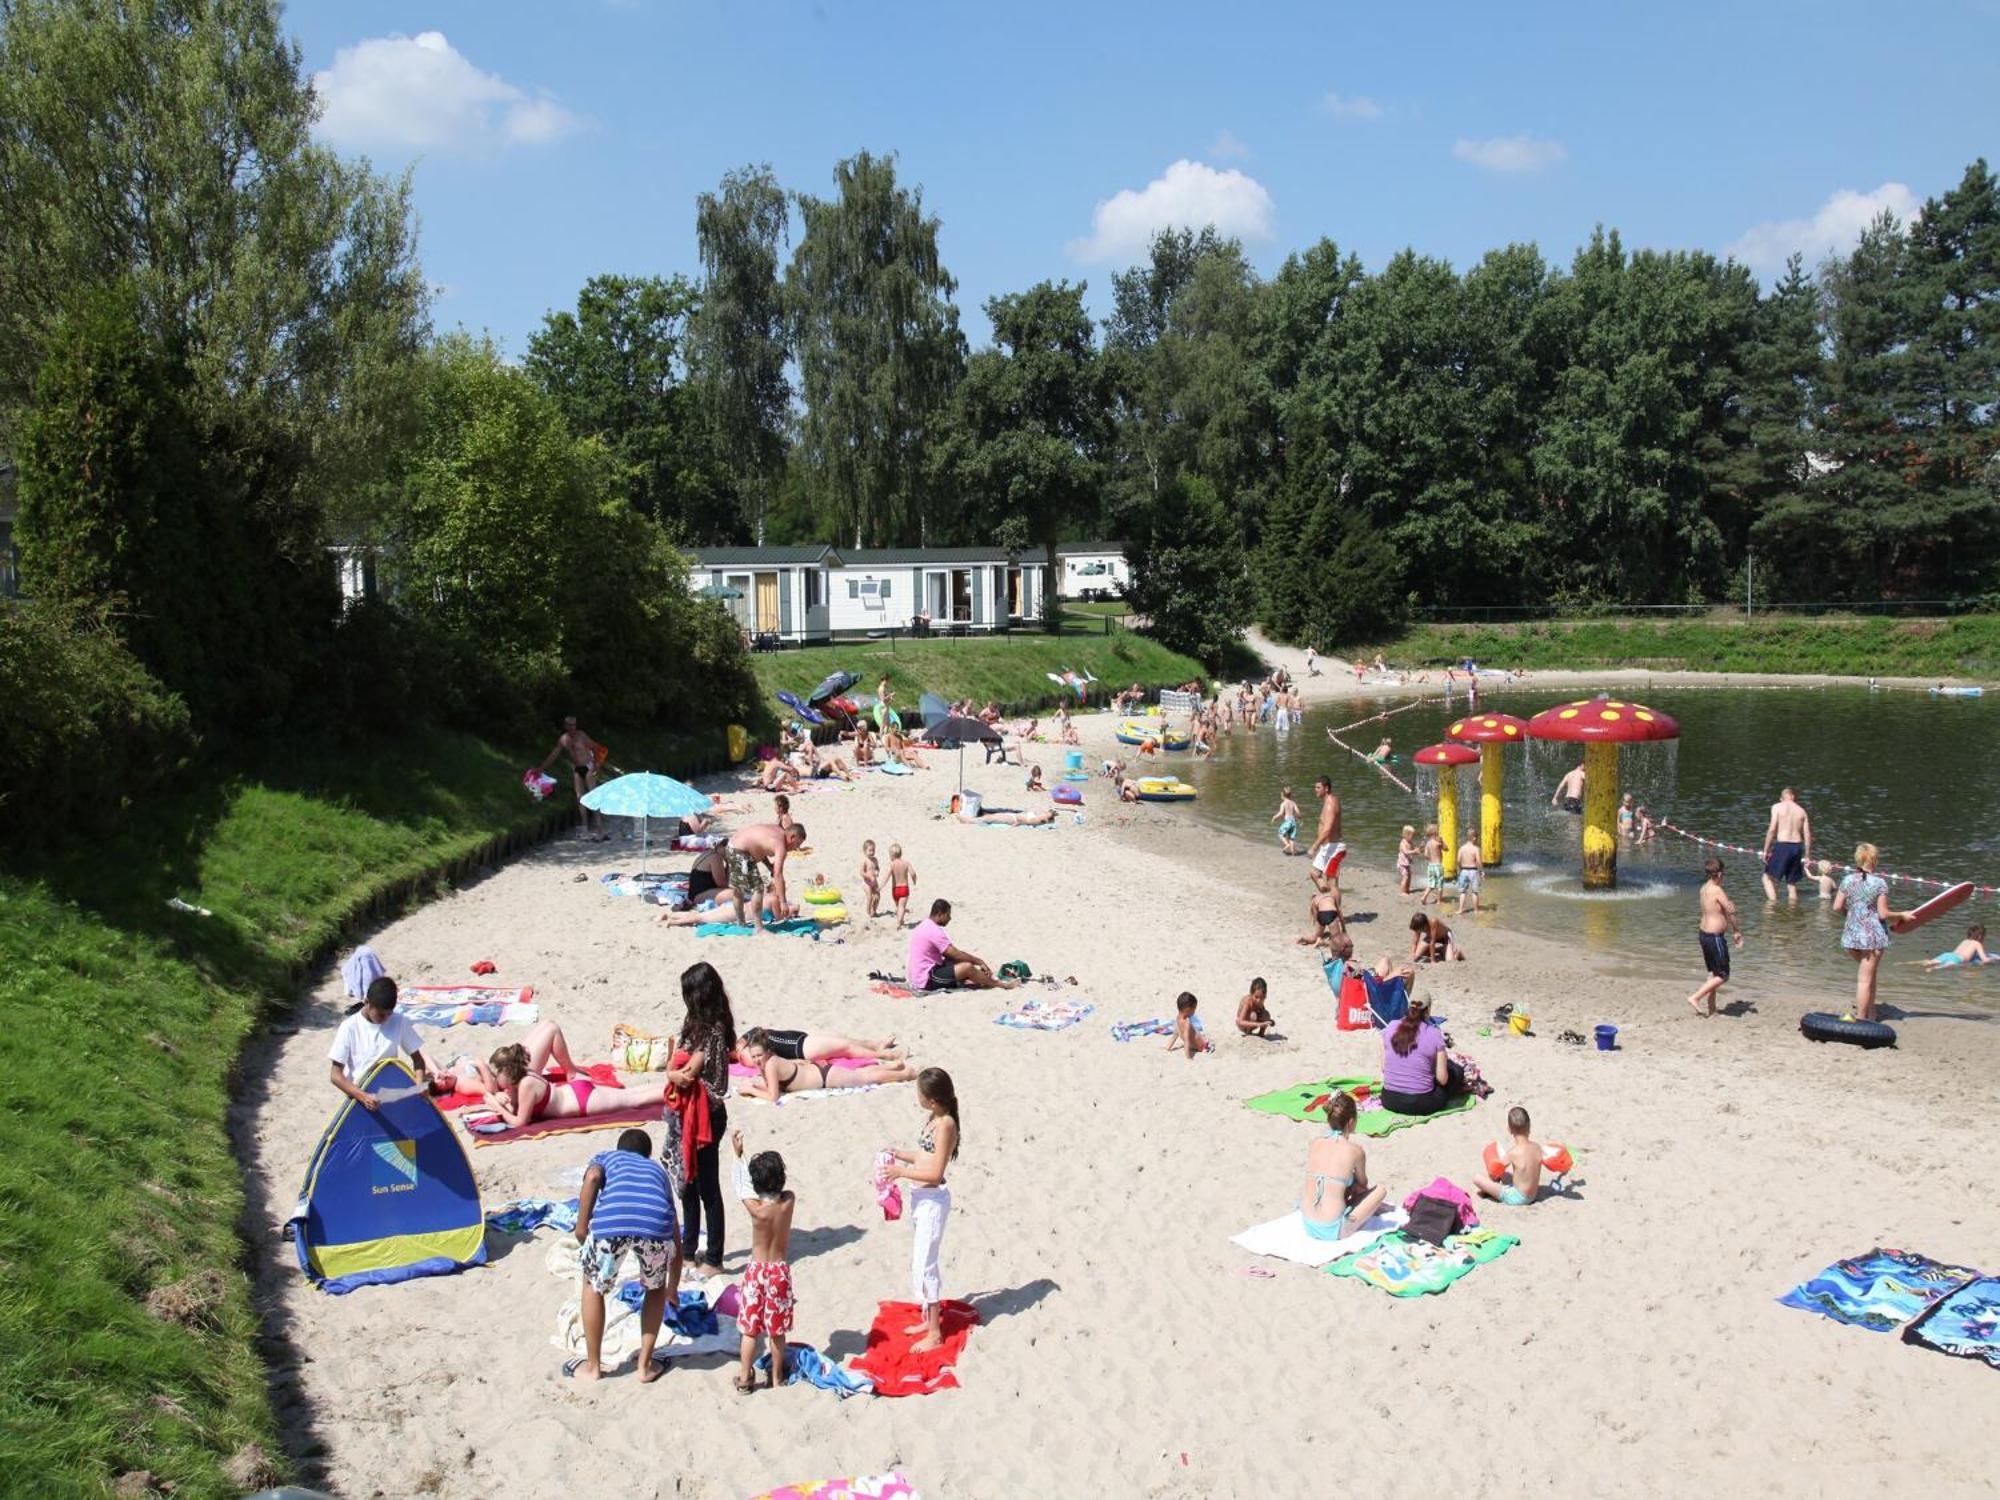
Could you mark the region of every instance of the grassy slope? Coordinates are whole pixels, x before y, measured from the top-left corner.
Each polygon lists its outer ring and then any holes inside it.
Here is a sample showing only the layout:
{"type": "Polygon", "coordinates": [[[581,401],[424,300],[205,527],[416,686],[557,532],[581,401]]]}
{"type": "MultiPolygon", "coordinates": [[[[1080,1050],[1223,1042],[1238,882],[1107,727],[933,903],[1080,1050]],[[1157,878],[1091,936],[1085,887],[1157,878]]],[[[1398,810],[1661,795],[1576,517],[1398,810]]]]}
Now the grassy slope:
{"type": "Polygon", "coordinates": [[[759,682],[768,695],[782,689],[803,695],[834,670],[844,669],[861,675],[859,690],[871,692],[883,671],[890,673],[898,706],[913,707],[922,692],[933,691],[950,701],[969,696],[981,702],[1028,703],[1050,698],[1058,689],[1043,674],[1067,668],[1086,672],[1120,688],[1135,680],[1150,686],[1168,685],[1206,676],[1200,664],[1135,633],[1119,630],[1107,636],[1094,626],[1087,632],[1054,637],[1021,631],[1001,637],[912,640],[878,641],[758,654],[752,660],[759,682]]]}
{"type": "Polygon", "coordinates": [[[1417,626],[1391,641],[1351,649],[1351,657],[1372,656],[1377,649],[1395,661],[1447,661],[1468,657],[1493,666],[1556,669],[1598,666],[1777,673],[1821,673],[1871,676],[2000,677],[2000,616],[1900,620],[1850,617],[1718,616],[1680,622],[1619,619],[1489,626],[1463,625],[1417,626]]]}
{"type": "Polygon", "coordinates": [[[180,1496],[243,1493],[222,1466],[248,1443],[278,1454],[237,1234],[243,1194],[223,1122],[236,1050],[263,1007],[287,994],[287,977],[369,901],[546,814],[518,790],[519,763],[469,737],[439,733],[402,738],[391,753],[289,754],[251,774],[205,777],[186,794],[139,810],[126,836],[73,849],[27,873],[0,873],[0,1177],[0,1475],[32,1475],[35,1494],[98,1494],[121,1472],[142,1468],[177,1484],[180,1496]],[[210,919],[173,912],[163,904],[173,894],[214,910],[210,919]]]}

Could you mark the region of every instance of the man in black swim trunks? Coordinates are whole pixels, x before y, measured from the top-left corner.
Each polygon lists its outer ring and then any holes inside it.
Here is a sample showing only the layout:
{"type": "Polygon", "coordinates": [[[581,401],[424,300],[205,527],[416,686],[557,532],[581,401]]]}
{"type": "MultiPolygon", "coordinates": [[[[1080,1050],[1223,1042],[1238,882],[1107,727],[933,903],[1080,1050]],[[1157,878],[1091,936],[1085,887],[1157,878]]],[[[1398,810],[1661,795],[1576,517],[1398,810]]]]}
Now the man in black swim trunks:
{"type": "Polygon", "coordinates": [[[1742,936],[1733,902],[1723,889],[1723,865],[1719,859],[1709,858],[1704,865],[1706,880],[1700,890],[1700,916],[1699,939],[1708,978],[1688,999],[1698,1016],[1711,1017],[1716,1014],[1716,996],[1730,978],[1730,939],[1740,948],[1742,936]]]}
{"type": "Polygon", "coordinates": [[[1789,786],[1782,789],[1780,800],[1772,806],[1762,849],[1764,864],[1762,882],[1768,901],[1777,901],[1776,882],[1782,881],[1788,886],[1790,903],[1797,904],[1798,887],[1812,856],[1812,840],[1809,816],[1796,799],[1795,789],[1789,786]]]}
{"type": "Polygon", "coordinates": [[[1580,763],[1561,779],[1551,800],[1551,805],[1561,807],[1564,811],[1579,816],[1583,811],[1583,797],[1586,779],[1585,767],[1580,763]]]}
{"type": "Polygon", "coordinates": [[[540,767],[544,776],[558,758],[567,758],[571,768],[574,792],[578,801],[580,824],[579,836],[587,839],[596,834],[597,842],[609,839],[602,829],[602,820],[582,806],[582,798],[599,784],[600,746],[579,728],[575,716],[567,716],[563,721],[562,733],[540,767]]]}

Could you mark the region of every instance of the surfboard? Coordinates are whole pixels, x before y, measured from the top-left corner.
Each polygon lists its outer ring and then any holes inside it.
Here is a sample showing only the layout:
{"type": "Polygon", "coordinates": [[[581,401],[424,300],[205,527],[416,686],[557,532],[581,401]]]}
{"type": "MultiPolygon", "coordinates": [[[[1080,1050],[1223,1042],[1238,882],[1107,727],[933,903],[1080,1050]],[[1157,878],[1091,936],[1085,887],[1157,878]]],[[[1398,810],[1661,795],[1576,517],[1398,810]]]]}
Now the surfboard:
{"type": "Polygon", "coordinates": [[[1974,892],[1973,882],[1965,881],[1950,887],[1912,910],[1907,917],[1891,925],[1891,931],[1900,934],[1912,931],[1963,904],[1974,892]]]}

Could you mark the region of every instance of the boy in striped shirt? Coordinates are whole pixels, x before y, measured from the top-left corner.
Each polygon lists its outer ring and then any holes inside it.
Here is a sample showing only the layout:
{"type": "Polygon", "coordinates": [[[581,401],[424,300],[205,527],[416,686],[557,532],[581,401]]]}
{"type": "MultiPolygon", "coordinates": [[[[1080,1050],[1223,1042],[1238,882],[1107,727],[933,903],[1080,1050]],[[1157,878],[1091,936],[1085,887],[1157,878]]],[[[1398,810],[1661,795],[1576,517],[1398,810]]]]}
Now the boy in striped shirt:
{"type": "Polygon", "coordinates": [[[638,1365],[641,1382],[651,1383],[663,1372],[652,1356],[668,1298],[677,1299],[683,1261],[666,1170],[652,1156],[650,1136],[636,1127],[620,1134],[616,1148],[591,1158],[582,1182],[575,1236],[581,1246],[582,1281],[581,1308],[587,1355],[564,1362],[566,1376],[594,1381],[601,1376],[601,1348],[606,1315],[605,1298],[615,1292],[626,1252],[633,1253],[644,1292],[638,1365]]]}

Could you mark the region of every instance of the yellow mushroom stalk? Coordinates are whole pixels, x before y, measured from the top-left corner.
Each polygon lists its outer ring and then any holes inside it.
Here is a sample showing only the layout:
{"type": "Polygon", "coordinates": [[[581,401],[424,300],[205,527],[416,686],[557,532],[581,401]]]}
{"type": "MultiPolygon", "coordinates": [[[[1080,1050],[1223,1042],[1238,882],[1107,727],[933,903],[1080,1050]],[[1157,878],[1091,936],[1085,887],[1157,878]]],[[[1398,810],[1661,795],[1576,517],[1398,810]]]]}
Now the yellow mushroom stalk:
{"type": "Polygon", "coordinates": [[[1548,708],[1528,723],[1526,732],[1535,739],[1581,744],[1584,779],[1583,799],[1582,878],[1586,889],[1610,889],[1617,884],[1619,780],[1618,751],[1622,744],[1671,740],[1680,736],[1676,720],[1642,705],[1602,696],[1548,708]]]}
{"type": "Polygon", "coordinates": [[[1502,752],[1504,745],[1521,742],[1526,736],[1527,722],[1515,716],[1499,713],[1469,716],[1450,725],[1446,732],[1449,739],[1478,746],[1481,771],[1479,815],[1481,859],[1488,869],[1502,864],[1504,858],[1503,807],[1505,764],[1502,752]]]}
{"type": "Polygon", "coordinates": [[[1437,824],[1442,847],[1442,870],[1446,879],[1456,879],[1458,874],[1458,807],[1456,772],[1458,767],[1471,764],[1479,759],[1478,753],[1463,745],[1452,743],[1442,743],[1419,750],[1412,759],[1418,764],[1435,767],[1438,774],[1437,824]]]}

